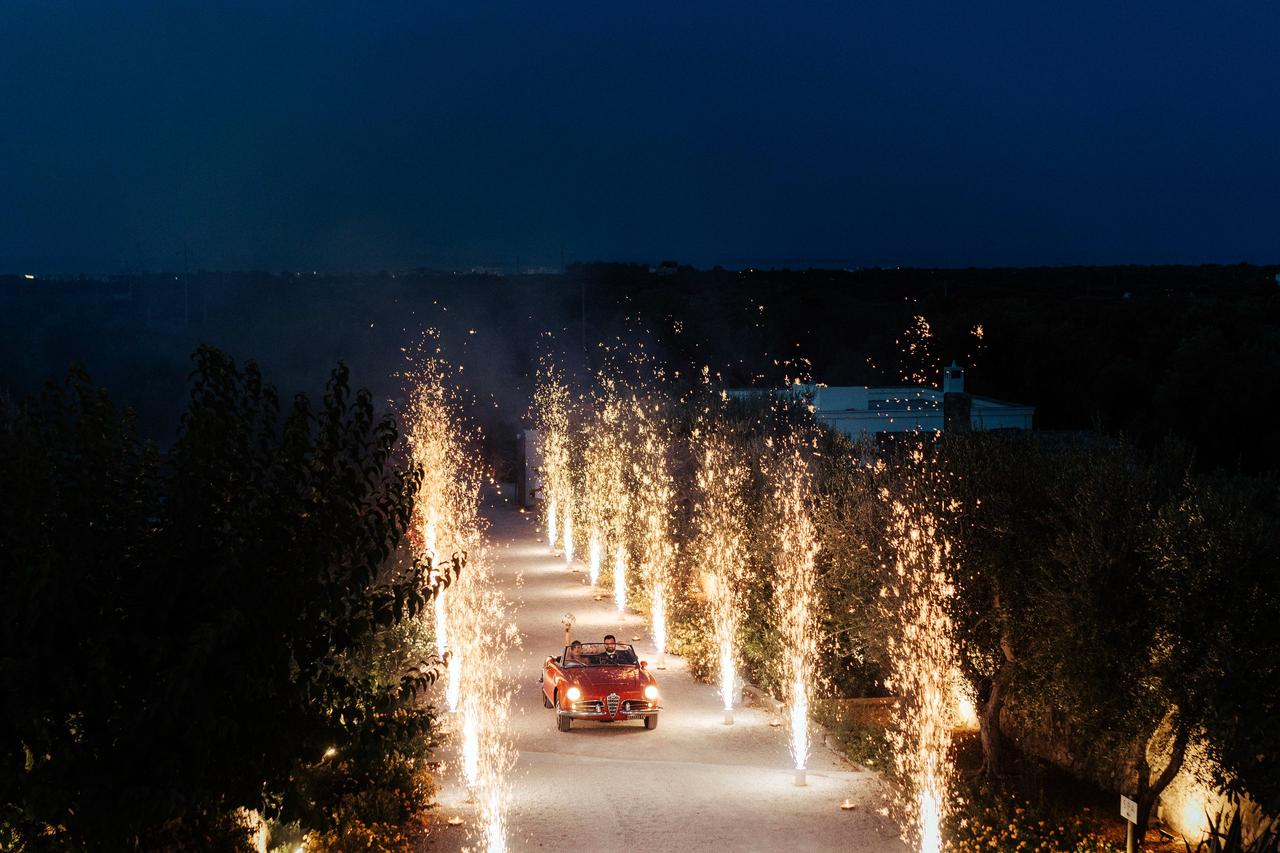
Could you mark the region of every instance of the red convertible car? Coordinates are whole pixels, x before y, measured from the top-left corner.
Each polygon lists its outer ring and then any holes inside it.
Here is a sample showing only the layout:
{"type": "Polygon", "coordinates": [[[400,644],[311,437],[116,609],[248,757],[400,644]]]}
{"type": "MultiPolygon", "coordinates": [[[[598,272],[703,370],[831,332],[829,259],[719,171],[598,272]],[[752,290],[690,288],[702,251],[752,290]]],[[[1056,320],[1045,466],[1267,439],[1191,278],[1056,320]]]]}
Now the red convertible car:
{"type": "Polygon", "coordinates": [[[547,658],[542,678],[542,688],[545,707],[556,709],[558,731],[568,732],[574,719],[608,722],[642,719],[647,730],[656,729],[661,706],[656,680],[647,668],[647,662],[639,660],[631,646],[612,643],[576,643],[564,649],[562,656],[547,658]]]}

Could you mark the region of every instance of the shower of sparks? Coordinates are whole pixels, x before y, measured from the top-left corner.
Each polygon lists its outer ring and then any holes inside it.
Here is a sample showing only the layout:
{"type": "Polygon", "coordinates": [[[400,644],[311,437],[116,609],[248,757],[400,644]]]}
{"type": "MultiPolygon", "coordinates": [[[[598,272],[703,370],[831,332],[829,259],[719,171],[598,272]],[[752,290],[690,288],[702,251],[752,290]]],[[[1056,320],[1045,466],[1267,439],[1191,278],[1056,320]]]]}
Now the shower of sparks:
{"type": "Polygon", "coordinates": [[[694,512],[697,562],[705,573],[704,582],[719,653],[719,681],[727,722],[731,720],[736,680],[736,649],[742,576],[747,561],[746,546],[746,506],[743,492],[748,479],[748,468],[718,423],[705,420],[692,435],[697,462],[696,481],[699,496],[694,512]]]}
{"type": "Polygon", "coordinates": [[[593,527],[590,533],[588,543],[588,565],[589,579],[593,589],[598,583],[603,553],[603,546],[601,534],[597,528],[593,527]]]}
{"type": "Polygon", "coordinates": [[[899,775],[909,783],[906,800],[898,805],[903,813],[904,840],[924,853],[937,853],[941,848],[941,824],[947,814],[951,769],[948,758],[952,719],[951,682],[956,663],[947,601],[954,593],[951,547],[939,531],[937,517],[930,503],[930,472],[923,452],[915,450],[903,472],[903,488],[900,494],[883,493],[893,509],[887,533],[892,554],[892,570],[881,594],[885,609],[898,628],[889,639],[892,678],[885,683],[900,699],[900,711],[890,738],[899,775]]]}
{"type": "Polygon", "coordinates": [[[574,526],[573,507],[570,500],[566,500],[565,504],[563,520],[563,552],[566,565],[572,564],[574,553],[574,526]]]}
{"type": "Polygon", "coordinates": [[[637,396],[632,399],[632,416],[635,432],[634,454],[632,459],[633,519],[637,529],[638,551],[649,594],[649,616],[657,653],[662,656],[666,650],[666,595],[669,565],[674,557],[675,549],[671,529],[671,515],[675,496],[674,479],[671,469],[671,440],[668,423],[660,405],[653,400],[637,396]]]}
{"type": "Polygon", "coordinates": [[[410,385],[409,444],[421,476],[415,509],[421,526],[414,542],[420,542],[425,556],[459,560],[464,566],[450,584],[440,568],[450,564],[437,559],[430,577],[435,593],[436,644],[447,663],[446,704],[457,713],[454,730],[464,780],[481,805],[479,827],[487,850],[506,850],[505,808],[508,774],[515,761],[515,751],[509,729],[510,688],[501,678],[501,655],[520,641],[505,602],[493,576],[485,545],[485,525],[478,509],[482,479],[475,429],[468,427],[457,396],[448,383],[449,372],[433,332],[426,338],[432,346],[425,358],[404,374],[410,385]]]}
{"type": "Polygon", "coordinates": [[[627,499],[624,480],[626,449],[623,413],[615,381],[602,372],[598,377],[596,392],[593,396],[590,414],[586,419],[581,446],[583,450],[581,501],[581,513],[588,530],[587,543],[589,579],[593,587],[598,583],[603,561],[609,546],[621,543],[625,534],[627,499]]]}
{"type": "Polygon", "coordinates": [[[446,590],[441,586],[437,586],[433,606],[437,655],[443,659],[448,646],[447,623],[446,590]]]}
{"type": "Polygon", "coordinates": [[[557,533],[558,504],[555,497],[551,497],[546,504],[546,526],[548,537],[548,545],[553,551],[556,547],[557,533]]]}
{"type": "Polygon", "coordinates": [[[459,747],[462,778],[479,805],[480,817],[477,829],[483,836],[483,848],[490,851],[506,850],[506,810],[509,799],[509,774],[516,760],[516,752],[510,731],[511,685],[503,676],[502,659],[507,651],[519,645],[519,635],[508,604],[497,585],[485,547],[480,547],[466,566],[454,590],[456,598],[451,610],[459,616],[451,625],[451,633],[462,661],[460,690],[462,697],[456,732],[461,739],[459,747]]]}
{"type": "Polygon", "coordinates": [[[462,698],[461,694],[462,686],[463,659],[459,650],[455,649],[448,652],[448,666],[445,697],[447,706],[450,712],[456,712],[461,704],[462,698]]]}
{"type": "Polygon", "coordinates": [[[544,518],[550,549],[555,550],[559,540],[557,536],[561,511],[568,517],[571,511],[570,428],[570,394],[559,369],[552,362],[544,361],[543,367],[539,370],[533,411],[536,426],[540,433],[542,444],[542,470],[544,518]]]}
{"type": "MultiPolygon", "coordinates": [[[[420,557],[433,563],[427,579],[434,596],[432,612],[436,654],[443,659],[450,648],[448,623],[451,598],[448,573],[453,556],[466,554],[481,539],[478,503],[482,472],[474,461],[473,436],[468,432],[458,396],[449,382],[452,370],[442,357],[437,332],[428,330],[418,353],[410,356],[410,367],[403,373],[410,387],[406,418],[411,456],[420,473],[415,505],[416,544],[420,544],[420,557]]],[[[456,661],[449,674],[449,683],[454,686],[450,708],[457,708],[456,661]]]]}
{"type": "Polygon", "coordinates": [[[469,695],[463,710],[462,739],[462,759],[463,775],[468,787],[473,787],[477,784],[479,777],[479,742],[478,723],[479,711],[474,705],[478,697],[469,695]]]}
{"type": "Polygon", "coordinates": [[[627,601],[627,586],[625,553],[622,545],[618,545],[615,549],[613,572],[613,586],[615,605],[619,616],[625,615],[627,601]]]}
{"type": "Polygon", "coordinates": [[[661,659],[665,654],[667,638],[666,633],[667,618],[666,595],[666,582],[658,579],[654,584],[651,599],[653,635],[655,648],[661,659]]]}
{"type": "Polygon", "coordinates": [[[809,703],[817,644],[815,555],[818,547],[816,529],[809,511],[808,503],[813,492],[812,476],[797,441],[790,440],[783,443],[780,455],[769,468],[773,506],[776,562],[773,602],[776,621],[783,641],[782,678],[787,706],[791,751],[797,773],[797,784],[802,783],[810,748],[808,719],[809,703]]]}
{"type": "Polygon", "coordinates": [[[902,359],[899,377],[902,381],[917,385],[936,385],[939,366],[932,353],[933,332],[925,316],[916,314],[912,319],[911,323],[897,342],[902,359]]]}

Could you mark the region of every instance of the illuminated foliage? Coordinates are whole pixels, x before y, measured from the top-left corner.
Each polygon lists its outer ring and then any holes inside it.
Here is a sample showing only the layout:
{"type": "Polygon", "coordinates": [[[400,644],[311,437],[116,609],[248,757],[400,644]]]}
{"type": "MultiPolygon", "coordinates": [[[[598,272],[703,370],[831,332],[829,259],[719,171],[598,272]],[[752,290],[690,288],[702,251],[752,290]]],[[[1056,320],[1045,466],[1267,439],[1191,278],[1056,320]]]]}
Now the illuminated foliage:
{"type": "MultiPolygon", "coordinates": [[[[174,446],[163,455],[139,442],[128,420],[80,374],[19,408],[0,412],[0,618],[5,664],[0,669],[0,784],[5,820],[31,847],[122,849],[168,837],[201,837],[242,807],[329,832],[337,814],[314,786],[331,747],[352,772],[348,784],[367,784],[403,744],[418,742],[430,732],[432,715],[413,701],[433,676],[426,660],[380,678],[357,664],[379,636],[425,608],[424,566],[403,547],[418,484],[416,472],[399,462],[402,447],[394,421],[377,418],[368,392],[351,393],[343,366],[334,371],[318,407],[299,395],[281,418],[276,394],[252,364],[239,367],[217,349],[198,350],[190,401],[174,446]]],[[[411,809],[425,805],[425,795],[407,800],[411,809]]]]}

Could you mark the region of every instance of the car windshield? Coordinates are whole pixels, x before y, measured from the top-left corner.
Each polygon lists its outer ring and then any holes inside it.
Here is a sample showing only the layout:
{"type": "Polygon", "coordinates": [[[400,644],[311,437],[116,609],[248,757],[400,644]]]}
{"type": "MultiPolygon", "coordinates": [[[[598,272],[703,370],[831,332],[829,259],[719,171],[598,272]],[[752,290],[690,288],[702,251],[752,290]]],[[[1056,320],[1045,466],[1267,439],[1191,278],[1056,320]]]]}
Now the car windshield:
{"type": "Polygon", "coordinates": [[[631,645],[617,643],[611,655],[605,643],[581,643],[576,650],[572,647],[566,648],[562,660],[566,667],[636,665],[639,661],[631,645]]]}

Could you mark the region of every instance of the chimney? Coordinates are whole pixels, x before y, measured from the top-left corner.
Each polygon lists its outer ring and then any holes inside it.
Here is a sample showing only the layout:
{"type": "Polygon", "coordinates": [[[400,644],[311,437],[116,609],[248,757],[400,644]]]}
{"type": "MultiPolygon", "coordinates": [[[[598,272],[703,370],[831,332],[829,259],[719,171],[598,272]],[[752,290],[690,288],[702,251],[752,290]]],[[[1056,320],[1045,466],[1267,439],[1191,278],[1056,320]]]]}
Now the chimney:
{"type": "Polygon", "coordinates": [[[971,398],[964,391],[964,370],[954,362],[943,370],[943,409],[944,431],[966,431],[971,428],[971,398]]]}
{"type": "Polygon", "coordinates": [[[964,393],[964,369],[956,364],[954,360],[949,366],[943,369],[943,393],[964,393]]]}

